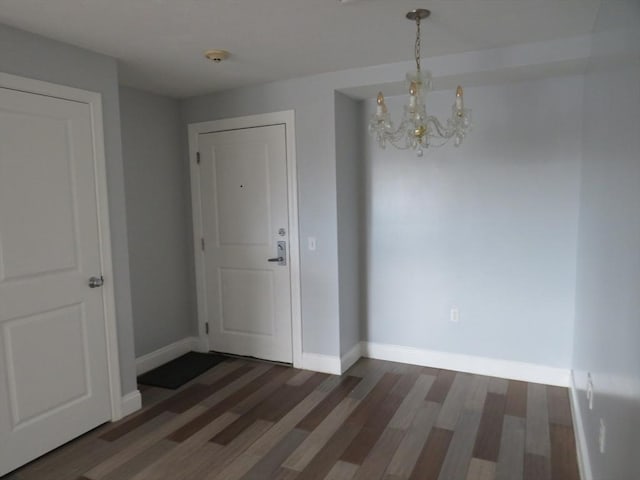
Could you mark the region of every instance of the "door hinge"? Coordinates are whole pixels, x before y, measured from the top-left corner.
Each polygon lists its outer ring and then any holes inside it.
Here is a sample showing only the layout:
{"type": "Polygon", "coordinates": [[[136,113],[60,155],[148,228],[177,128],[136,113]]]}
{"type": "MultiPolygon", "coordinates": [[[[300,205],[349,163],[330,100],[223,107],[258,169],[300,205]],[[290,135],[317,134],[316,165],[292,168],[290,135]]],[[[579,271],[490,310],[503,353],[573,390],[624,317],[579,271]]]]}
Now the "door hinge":
{"type": "Polygon", "coordinates": [[[196,158],[197,164],[200,164],[201,163],[201,159],[200,152],[197,152],[196,154],[196,158]]]}
{"type": "Polygon", "coordinates": [[[209,324],[207,321],[205,324],[205,330],[206,334],[209,334],[209,324]]]}
{"type": "Polygon", "coordinates": [[[202,236],[201,241],[201,250],[204,251],[205,249],[205,240],[202,236]]]}

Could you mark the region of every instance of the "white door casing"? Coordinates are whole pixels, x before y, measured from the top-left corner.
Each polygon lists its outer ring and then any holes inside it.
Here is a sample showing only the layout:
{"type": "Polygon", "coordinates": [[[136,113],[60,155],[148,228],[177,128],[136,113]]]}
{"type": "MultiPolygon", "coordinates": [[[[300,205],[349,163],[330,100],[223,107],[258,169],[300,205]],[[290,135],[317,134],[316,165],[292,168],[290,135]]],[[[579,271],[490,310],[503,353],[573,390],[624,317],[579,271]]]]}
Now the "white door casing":
{"type": "Polygon", "coordinates": [[[301,365],[301,338],[297,208],[293,112],[277,113],[194,124],[189,126],[195,254],[200,334],[204,348],[301,365]],[[283,266],[267,260],[277,256],[277,241],[287,242],[287,265],[283,266]],[[209,329],[208,336],[205,327],[207,322],[209,329]],[[206,243],[203,251],[201,239],[206,243]]]}
{"type": "Polygon", "coordinates": [[[117,353],[109,237],[100,95],[93,93],[8,75],[0,74],[0,446],[0,476],[107,421],[121,417],[119,367],[117,353]],[[103,288],[89,289],[88,280],[92,275],[106,277],[103,288]]]}

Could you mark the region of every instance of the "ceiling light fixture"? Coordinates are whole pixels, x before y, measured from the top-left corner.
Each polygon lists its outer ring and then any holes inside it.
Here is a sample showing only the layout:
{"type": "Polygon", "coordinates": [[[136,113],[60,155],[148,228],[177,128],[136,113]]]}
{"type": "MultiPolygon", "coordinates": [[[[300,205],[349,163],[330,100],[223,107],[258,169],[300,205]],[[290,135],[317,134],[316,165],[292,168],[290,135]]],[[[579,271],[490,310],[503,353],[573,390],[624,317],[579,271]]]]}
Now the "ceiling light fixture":
{"type": "Polygon", "coordinates": [[[434,147],[440,147],[453,138],[455,146],[460,146],[465,136],[471,128],[471,110],[464,108],[462,87],[458,85],[451,116],[444,125],[434,116],[427,115],[425,101],[427,92],[431,89],[432,79],[430,71],[421,71],[420,58],[421,36],[420,26],[421,21],[429,16],[431,12],[425,9],[416,9],[405,14],[408,19],[416,22],[415,60],[417,70],[407,73],[406,78],[409,94],[408,104],[404,105],[404,113],[398,128],[394,126],[387,109],[382,92],[378,93],[376,112],[371,118],[369,125],[369,130],[375,137],[381,149],[385,149],[387,142],[399,149],[413,149],[419,157],[423,155],[423,148],[434,147]]]}
{"type": "Polygon", "coordinates": [[[204,56],[215,63],[219,63],[228,58],[230,54],[227,50],[211,49],[213,50],[208,50],[204,52],[204,56]]]}

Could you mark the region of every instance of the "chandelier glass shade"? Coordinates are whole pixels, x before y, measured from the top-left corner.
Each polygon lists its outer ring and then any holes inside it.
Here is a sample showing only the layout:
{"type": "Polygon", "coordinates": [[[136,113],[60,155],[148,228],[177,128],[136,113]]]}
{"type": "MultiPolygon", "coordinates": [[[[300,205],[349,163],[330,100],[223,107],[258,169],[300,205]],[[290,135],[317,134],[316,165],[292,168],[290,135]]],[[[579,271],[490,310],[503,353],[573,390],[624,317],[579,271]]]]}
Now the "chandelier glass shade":
{"type": "Polygon", "coordinates": [[[414,149],[419,157],[423,155],[423,149],[431,147],[440,147],[452,139],[456,147],[461,145],[466,135],[471,130],[471,110],[464,107],[463,90],[461,86],[457,87],[455,101],[452,107],[451,117],[443,123],[434,116],[428,114],[426,106],[426,96],[432,85],[432,79],[430,71],[421,71],[420,58],[420,46],[421,40],[420,23],[422,19],[427,18],[430,14],[429,10],[417,9],[406,14],[408,19],[415,21],[416,25],[415,60],[417,69],[406,74],[406,82],[409,95],[408,102],[404,105],[402,117],[397,127],[391,119],[382,92],[378,93],[376,111],[372,116],[369,123],[369,131],[376,139],[379,146],[384,149],[388,143],[399,149],[414,149]]]}

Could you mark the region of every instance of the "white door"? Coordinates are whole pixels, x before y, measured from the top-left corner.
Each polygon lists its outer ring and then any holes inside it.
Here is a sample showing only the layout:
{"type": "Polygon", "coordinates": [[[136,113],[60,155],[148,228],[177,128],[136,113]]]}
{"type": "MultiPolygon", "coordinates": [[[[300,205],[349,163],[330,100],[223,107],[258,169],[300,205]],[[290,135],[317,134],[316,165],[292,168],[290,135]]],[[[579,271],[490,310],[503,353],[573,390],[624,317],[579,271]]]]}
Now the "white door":
{"type": "Polygon", "coordinates": [[[93,275],[100,276],[101,269],[91,112],[89,104],[0,88],[0,476],[110,419],[111,413],[102,288],[88,288],[88,278],[93,275]]]}
{"type": "Polygon", "coordinates": [[[204,243],[206,317],[209,327],[209,341],[211,350],[284,362],[292,362],[291,305],[291,290],[289,266],[286,138],[284,125],[267,126],[201,134],[198,137],[200,194],[204,243]],[[280,262],[272,260],[280,256],[284,259],[280,262]],[[278,242],[283,246],[285,250],[278,250],[278,242]]]}

